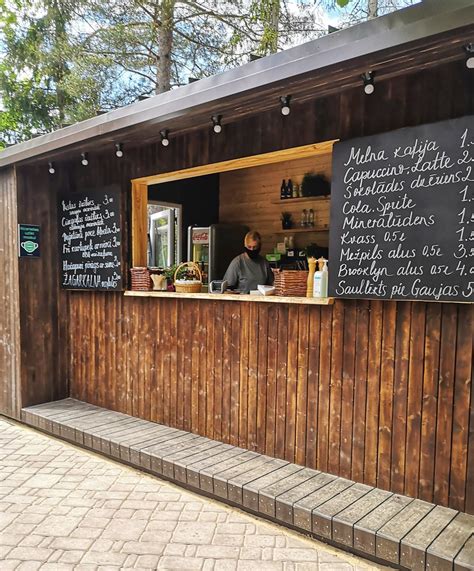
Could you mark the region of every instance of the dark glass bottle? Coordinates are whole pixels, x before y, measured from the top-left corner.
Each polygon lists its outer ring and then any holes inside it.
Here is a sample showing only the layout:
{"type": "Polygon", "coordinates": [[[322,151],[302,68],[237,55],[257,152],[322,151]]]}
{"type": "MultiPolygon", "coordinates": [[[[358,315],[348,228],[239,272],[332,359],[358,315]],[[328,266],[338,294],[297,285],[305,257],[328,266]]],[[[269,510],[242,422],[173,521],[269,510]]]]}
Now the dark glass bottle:
{"type": "Polygon", "coordinates": [[[293,198],[293,184],[291,179],[289,179],[287,185],[287,198],[293,198]]]}
{"type": "Polygon", "coordinates": [[[284,178],[282,181],[280,192],[280,199],[282,200],[287,198],[287,186],[284,178]]]}

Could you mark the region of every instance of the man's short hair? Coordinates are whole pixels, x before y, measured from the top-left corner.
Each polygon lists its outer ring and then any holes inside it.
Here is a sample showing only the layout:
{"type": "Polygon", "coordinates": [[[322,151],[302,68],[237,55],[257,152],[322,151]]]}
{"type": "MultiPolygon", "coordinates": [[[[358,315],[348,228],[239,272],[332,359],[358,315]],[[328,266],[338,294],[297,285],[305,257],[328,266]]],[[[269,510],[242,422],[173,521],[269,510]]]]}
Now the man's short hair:
{"type": "Polygon", "coordinates": [[[247,243],[249,241],[255,241],[261,243],[261,236],[259,232],[255,231],[249,231],[246,235],[245,234],[244,243],[247,243]]]}

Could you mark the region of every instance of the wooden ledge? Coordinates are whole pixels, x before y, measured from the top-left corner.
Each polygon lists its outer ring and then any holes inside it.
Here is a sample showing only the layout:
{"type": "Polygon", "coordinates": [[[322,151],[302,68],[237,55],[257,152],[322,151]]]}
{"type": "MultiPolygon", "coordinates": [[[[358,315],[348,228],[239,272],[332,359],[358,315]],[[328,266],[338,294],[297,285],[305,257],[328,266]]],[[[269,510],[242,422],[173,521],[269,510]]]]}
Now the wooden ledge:
{"type": "Polygon", "coordinates": [[[278,303],[297,304],[302,305],[306,304],[311,305],[332,305],[334,302],[334,298],[317,298],[295,297],[274,296],[252,295],[226,294],[192,293],[161,292],[159,291],[125,291],[123,295],[134,297],[180,298],[193,299],[201,299],[225,301],[250,302],[278,303]]]}

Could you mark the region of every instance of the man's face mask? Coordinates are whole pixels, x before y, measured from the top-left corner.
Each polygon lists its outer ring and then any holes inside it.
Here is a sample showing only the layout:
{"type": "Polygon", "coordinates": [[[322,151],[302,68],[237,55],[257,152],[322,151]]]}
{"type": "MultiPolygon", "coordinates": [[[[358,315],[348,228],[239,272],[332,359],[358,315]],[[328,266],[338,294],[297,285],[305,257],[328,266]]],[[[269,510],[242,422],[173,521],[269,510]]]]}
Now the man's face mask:
{"type": "Polygon", "coordinates": [[[245,248],[244,246],[245,251],[251,259],[256,259],[259,255],[261,249],[260,246],[257,246],[256,249],[250,249],[245,246],[245,248]]]}

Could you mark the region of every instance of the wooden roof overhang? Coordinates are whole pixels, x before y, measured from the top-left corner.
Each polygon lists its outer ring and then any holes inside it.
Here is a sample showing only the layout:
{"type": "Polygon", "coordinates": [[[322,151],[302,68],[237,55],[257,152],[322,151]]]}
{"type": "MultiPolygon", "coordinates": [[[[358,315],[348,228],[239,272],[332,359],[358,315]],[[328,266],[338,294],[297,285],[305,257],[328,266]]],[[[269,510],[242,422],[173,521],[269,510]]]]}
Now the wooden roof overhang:
{"type": "Polygon", "coordinates": [[[361,74],[368,70],[376,71],[378,82],[421,69],[464,58],[463,46],[474,41],[474,3],[470,0],[425,0],[422,3],[335,33],[228,71],[130,105],[11,147],[0,153],[0,168],[13,164],[31,163],[47,160],[64,160],[80,152],[99,152],[118,142],[131,147],[159,140],[159,130],[167,128],[175,136],[191,130],[209,128],[211,114],[222,114],[226,124],[278,107],[278,96],[291,94],[293,104],[361,85],[361,74]]]}

